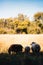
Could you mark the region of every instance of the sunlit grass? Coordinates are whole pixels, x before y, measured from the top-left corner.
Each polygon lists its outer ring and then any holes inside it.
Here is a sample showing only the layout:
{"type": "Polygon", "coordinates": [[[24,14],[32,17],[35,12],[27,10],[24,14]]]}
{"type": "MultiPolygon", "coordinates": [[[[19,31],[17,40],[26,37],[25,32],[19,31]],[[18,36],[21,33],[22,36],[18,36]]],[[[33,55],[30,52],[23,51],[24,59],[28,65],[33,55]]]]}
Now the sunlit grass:
{"type": "Polygon", "coordinates": [[[15,35],[11,35],[7,34],[5,35],[0,35],[0,52],[7,52],[9,47],[11,46],[9,45],[16,44],[21,44],[25,49],[26,46],[30,46],[31,47],[30,43],[31,45],[31,42],[35,41],[37,43],[41,46],[41,51],[43,51],[43,35],[26,35],[22,34],[21,36],[21,34],[15,35]]]}

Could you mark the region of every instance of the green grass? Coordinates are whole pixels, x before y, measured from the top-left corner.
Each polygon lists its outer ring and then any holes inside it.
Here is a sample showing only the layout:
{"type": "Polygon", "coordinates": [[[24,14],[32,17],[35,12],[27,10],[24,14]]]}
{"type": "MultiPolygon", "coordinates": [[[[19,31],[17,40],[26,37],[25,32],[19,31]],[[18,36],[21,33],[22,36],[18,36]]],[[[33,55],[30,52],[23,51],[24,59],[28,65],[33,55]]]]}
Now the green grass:
{"type": "Polygon", "coordinates": [[[22,53],[14,54],[10,55],[6,53],[1,53],[0,56],[0,65],[43,65],[43,52],[41,52],[37,55],[38,54],[31,54],[33,53],[28,54],[22,53]]]}

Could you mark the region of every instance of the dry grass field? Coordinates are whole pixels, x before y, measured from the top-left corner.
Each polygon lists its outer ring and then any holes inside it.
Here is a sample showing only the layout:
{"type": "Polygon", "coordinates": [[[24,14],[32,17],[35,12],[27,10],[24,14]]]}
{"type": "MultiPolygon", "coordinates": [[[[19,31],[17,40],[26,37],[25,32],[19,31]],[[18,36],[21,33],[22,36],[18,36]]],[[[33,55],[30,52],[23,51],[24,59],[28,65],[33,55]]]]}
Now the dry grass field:
{"type": "Polygon", "coordinates": [[[26,46],[30,46],[31,42],[33,42],[33,41],[37,43],[41,46],[41,51],[43,51],[43,34],[36,35],[38,34],[35,35],[33,34],[34,35],[29,34],[31,35],[26,34],[28,35],[21,34],[23,35],[19,34],[15,35],[4,34],[6,35],[1,34],[0,37],[0,52],[6,52],[11,44],[21,44],[25,49],[26,46]]]}

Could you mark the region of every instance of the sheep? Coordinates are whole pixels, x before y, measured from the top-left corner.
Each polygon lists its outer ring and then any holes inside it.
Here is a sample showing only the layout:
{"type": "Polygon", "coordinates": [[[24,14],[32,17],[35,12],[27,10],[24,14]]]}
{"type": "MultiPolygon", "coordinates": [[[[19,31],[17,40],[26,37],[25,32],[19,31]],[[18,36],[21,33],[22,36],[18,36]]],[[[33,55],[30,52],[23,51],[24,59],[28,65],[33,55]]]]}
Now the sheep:
{"type": "Polygon", "coordinates": [[[33,53],[39,53],[40,51],[40,45],[38,44],[35,43],[37,42],[32,42],[31,46],[32,44],[32,47],[31,48],[33,53]]]}
{"type": "Polygon", "coordinates": [[[10,55],[12,51],[13,52],[17,52],[16,53],[22,52],[22,50],[23,46],[19,44],[13,44],[9,47],[8,52],[10,55]]]}
{"type": "Polygon", "coordinates": [[[27,46],[25,48],[25,53],[29,53],[30,52],[30,48],[31,47],[27,46]]]}

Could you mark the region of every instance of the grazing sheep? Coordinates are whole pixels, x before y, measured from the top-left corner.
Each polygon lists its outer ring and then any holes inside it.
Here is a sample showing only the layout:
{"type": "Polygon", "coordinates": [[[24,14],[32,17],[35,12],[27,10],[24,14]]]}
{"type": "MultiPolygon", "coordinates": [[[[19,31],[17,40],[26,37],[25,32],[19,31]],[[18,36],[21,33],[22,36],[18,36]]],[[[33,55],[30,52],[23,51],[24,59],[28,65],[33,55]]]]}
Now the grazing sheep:
{"type": "Polygon", "coordinates": [[[12,44],[8,50],[8,53],[11,54],[11,52],[16,52],[17,53],[22,52],[22,50],[23,46],[19,44],[12,44]]]}
{"type": "Polygon", "coordinates": [[[32,47],[31,48],[33,53],[39,53],[40,51],[40,45],[38,44],[35,43],[37,42],[32,42],[31,46],[32,44],[32,47]]]}
{"type": "Polygon", "coordinates": [[[25,53],[29,53],[30,51],[30,47],[28,46],[26,47],[25,48],[25,53]]]}

